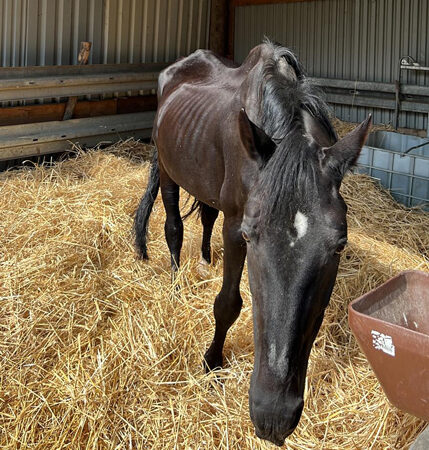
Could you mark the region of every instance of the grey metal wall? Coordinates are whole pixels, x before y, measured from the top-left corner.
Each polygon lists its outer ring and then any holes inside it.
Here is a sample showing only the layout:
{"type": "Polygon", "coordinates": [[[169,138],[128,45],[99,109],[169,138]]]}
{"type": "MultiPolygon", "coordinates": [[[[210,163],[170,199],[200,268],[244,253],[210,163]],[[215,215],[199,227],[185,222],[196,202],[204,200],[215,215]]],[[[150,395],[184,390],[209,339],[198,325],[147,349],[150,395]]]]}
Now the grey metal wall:
{"type": "MultiPolygon", "coordinates": [[[[252,47],[260,43],[265,35],[278,41],[296,51],[306,68],[310,76],[364,81],[387,82],[392,83],[398,76],[398,64],[401,56],[410,55],[422,65],[429,66],[429,0],[317,0],[292,3],[237,7],[236,12],[234,51],[236,61],[242,61],[252,47]]],[[[345,106],[335,106],[335,114],[344,120],[355,121],[363,120],[370,110],[366,108],[360,108],[345,106]]],[[[427,115],[415,113],[401,113],[399,126],[404,127],[422,129],[427,127],[427,115]]],[[[403,72],[403,81],[409,84],[429,86],[429,74],[403,72]]],[[[393,118],[393,112],[379,109],[373,111],[375,123],[390,123],[393,118]]]]}
{"type": "Polygon", "coordinates": [[[127,63],[173,61],[179,56],[186,55],[198,48],[206,48],[208,43],[210,0],[0,0],[0,66],[54,65],[75,64],[81,41],[89,41],[93,43],[90,63],[127,63]]]}

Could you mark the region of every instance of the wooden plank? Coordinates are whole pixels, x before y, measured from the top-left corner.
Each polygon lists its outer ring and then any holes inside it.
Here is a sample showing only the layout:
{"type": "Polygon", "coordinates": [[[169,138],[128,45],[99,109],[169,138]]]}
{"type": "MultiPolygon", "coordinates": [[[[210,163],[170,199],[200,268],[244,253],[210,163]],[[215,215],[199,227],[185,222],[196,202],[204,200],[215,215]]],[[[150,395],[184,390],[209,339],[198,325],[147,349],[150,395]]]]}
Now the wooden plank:
{"type": "Polygon", "coordinates": [[[45,85],[41,86],[33,86],[27,89],[17,86],[10,89],[0,89],[0,101],[31,100],[41,98],[65,97],[104,94],[117,92],[140,91],[149,91],[157,88],[157,80],[142,80],[137,77],[135,80],[129,80],[125,82],[121,81],[114,82],[110,81],[91,83],[86,84],[81,82],[76,85],[62,85],[58,83],[54,86],[45,85]]]}
{"type": "MultiPolygon", "coordinates": [[[[351,94],[347,95],[343,94],[326,93],[326,99],[329,103],[377,108],[395,110],[395,102],[394,97],[389,98],[369,97],[351,94]]],[[[429,103],[403,100],[401,103],[401,111],[429,113],[429,103]]]]}
{"type": "Polygon", "coordinates": [[[99,64],[95,65],[9,68],[0,68],[0,101],[32,100],[41,98],[66,97],[135,91],[140,91],[156,89],[159,72],[169,64],[163,63],[151,63],[149,64],[131,64],[105,65],[99,64]]]}
{"type": "Polygon", "coordinates": [[[72,119],[68,121],[56,121],[32,124],[19,125],[0,127],[0,149],[4,147],[20,144],[25,145],[34,142],[45,142],[57,140],[59,136],[64,139],[78,138],[82,136],[91,136],[113,132],[117,132],[127,131],[131,125],[140,124],[143,128],[152,127],[155,112],[143,112],[110,116],[103,116],[80,119],[72,119]]]}
{"type": "Polygon", "coordinates": [[[151,111],[155,111],[157,108],[157,95],[149,95],[147,96],[137,96],[117,99],[117,113],[120,114],[138,112],[151,111]]]}
{"type": "Polygon", "coordinates": [[[0,67],[0,80],[9,79],[14,79],[19,80],[30,77],[48,77],[55,78],[71,76],[85,76],[97,74],[99,75],[116,74],[132,72],[145,73],[159,72],[169,65],[167,63],[138,63],[134,64],[91,64],[83,66],[75,65],[51,66],[37,66],[15,67],[0,67]]]}
{"type": "Polygon", "coordinates": [[[0,162],[4,161],[44,155],[63,152],[71,150],[76,144],[83,148],[90,148],[99,145],[111,145],[121,140],[125,140],[130,138],[139,139],[150,139],[152,131],[151,128],[141,128],[139,129],[131,129],[121,133],[114,133],[102,134],[94,136],[83,136],[79,138],[39,143],[36,142],[30,145],[21,145],[10,147],[0,147],[0,162]]]}
{"type": "Polygon", "coordinates": [[[73,119],[66,121],[57,121],[34,124],[30,124],[0,127],[0,160],[3,160],[63,151],[73,143],[80,143],[80,145],[94,145],[107,139],[109,143],[139,135],[149,137],[155,115],[154,111],[128,114],[78,119],[73,119]]]}
{"type": "MultiPolygon", "coordinates": [[[[156,95],[149,95],[147,96],[140,96],[119,98],[103,100],[83,101],[77,102],[74,112],[73,118],[80,118],[101,116],[106,115],[123,114],[136,112],[153,111],[157,109],[157,99],[156,95]]],[[[61,120],[64,114],[65,107],[65,103],[56,103],[54,104],[32,105],[0,108],[0,126],[14,125],[32,123],[36,123],[61,120]]]]}

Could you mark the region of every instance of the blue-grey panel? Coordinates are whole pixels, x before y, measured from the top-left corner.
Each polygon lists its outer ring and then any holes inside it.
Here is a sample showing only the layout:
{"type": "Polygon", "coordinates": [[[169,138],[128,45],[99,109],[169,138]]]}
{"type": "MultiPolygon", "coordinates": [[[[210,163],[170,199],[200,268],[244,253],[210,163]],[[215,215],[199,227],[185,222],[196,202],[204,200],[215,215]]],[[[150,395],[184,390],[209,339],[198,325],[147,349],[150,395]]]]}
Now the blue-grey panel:
{"type": "MultiPolygon", "coordinates": [[[[386,82],[391,83],[397,79],[400,56],[410,55],[422,65],[429,66],[429,0],[314,0],[311,1],[237,7],[236,15],[234,51],[236,61],[242,62],[251,48],[260,43],[265,35],[294,50],[300,58],[310,76],[362,81],[386,82]]],[[[375,123],[391,123],[393,119],[393,112],[387,110],[335,105],[335,114],[344,120],[351,121],[359,121],[372,111],[375,123]]],[[[407,112],[400,115],[399,127],[427,129],[427,115],[407,112]]],[[[429,72],[402,72],[403,83],[429,86],[429,72]]]]}

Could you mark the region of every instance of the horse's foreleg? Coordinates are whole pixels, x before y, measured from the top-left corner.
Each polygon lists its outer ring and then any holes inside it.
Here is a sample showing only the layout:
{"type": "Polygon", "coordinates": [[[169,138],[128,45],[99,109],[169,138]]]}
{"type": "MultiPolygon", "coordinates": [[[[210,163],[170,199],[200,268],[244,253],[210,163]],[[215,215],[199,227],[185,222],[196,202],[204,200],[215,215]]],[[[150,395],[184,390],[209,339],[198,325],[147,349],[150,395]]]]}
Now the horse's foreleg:
{"type": "Polygon", "coordinates": [[[202,253],[202,259],[209,264],[211,263],[211,239],[213,227],[219,213],[217,209],[211,207],[205,204],[202,204],[201,215],[201,220],[203,227],[203,234],[201,251],[202,253]]]}
{"type": "Polygon", "coordinates": [[[171,257],[171,265],[173,277],[180,264],[180,255],[183,239],[183,225],[179,208],[179,186],[172,180],[168,176],[160,166],[160,179],[162,199],[166,213],[165,234],[171,257]]]}
{"type": "Polygon", "coordinates": [[[238,317],[242,306],[242,300],[239,289],[239,286],[246,254],[246,247],[240,231],[241,219],[233,218],[225,218],[223,229],[224,250],[223,273],[223,283],[222,288],[215,301],[214,308],[214,312],[216,323],[215,333],[213,341],[205,355],[205,365],[207,370],[212,370],[221,367],[223,361],[222,352],[227,332],[238,317]]]}

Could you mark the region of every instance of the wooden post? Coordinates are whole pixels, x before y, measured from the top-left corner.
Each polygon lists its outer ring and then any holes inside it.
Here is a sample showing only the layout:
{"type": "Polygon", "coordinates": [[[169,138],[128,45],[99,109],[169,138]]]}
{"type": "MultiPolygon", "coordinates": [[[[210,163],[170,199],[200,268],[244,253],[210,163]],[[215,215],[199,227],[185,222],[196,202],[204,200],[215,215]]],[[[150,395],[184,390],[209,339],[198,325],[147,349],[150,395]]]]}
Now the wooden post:
{"type": "Polygon", "coordinates": [[[211,0],[210,24],[209,49],[222,56],[227,55],[228,43],[228,17],[229,9],[227,0],[211,0]]]}
{"type": "Polygon", "coordinates": [[[227,52],[226,57],[234,61],[234,50],[235,28],[235,16],[236,4],[236,0],[232,0],[234,1],[229,2],[228,23],[228,27],[226,32],[228,37],[227,40],[227,52]]]}
{"type": "MultiPolygon", "coordinates": [[[[81,48],[78,57],[78,65],[84,65],[88,64],[89,57],[91,49],[92,43],[90,42],[81,42],[81,48]]],[[[66,106],[63,118],[63,120],[68,120],[72,118],[75,108],[77,103],[78,97],[69,97],[66,106]]]]}

